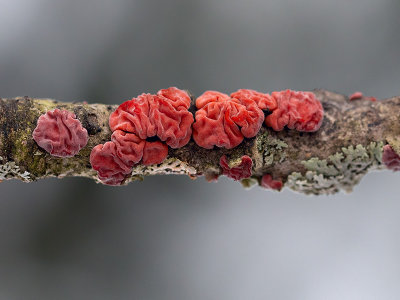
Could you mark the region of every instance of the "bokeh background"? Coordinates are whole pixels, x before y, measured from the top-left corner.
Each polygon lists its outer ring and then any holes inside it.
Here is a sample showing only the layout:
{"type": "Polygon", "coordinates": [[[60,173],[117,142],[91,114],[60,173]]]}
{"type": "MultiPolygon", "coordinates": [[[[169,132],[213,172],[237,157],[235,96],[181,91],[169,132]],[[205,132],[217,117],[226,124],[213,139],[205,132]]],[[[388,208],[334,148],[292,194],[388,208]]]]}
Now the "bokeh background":
{"type": "MultiPolygon", "coordinates": [[[[368,174],[351,194],[315,197],[300,195],[287,190],[277,193],[257,188],[246,191],[239,184],[222,177],[215,185],[181,176],[158,176],[118,188],[96,185],[93,181],[79,178],[52,179],[26,184],[16,181],[3,182],[0,186],[0,299],[157,299],[170,300],[191,299],[400,299],[400,217],[399,174],[380,172],[368,174]]],[[[400,2],[396,0],[303,0],[276,1],[254,0],[178,0],[166,1],[144,0],[68,0],[0,0],[0,97],[49,97],[67,101],[83,100],[116,104],[144,92],[153,92],[171,85],[186,88],[198,95],[208,88],[228,92],[241,88],[250,88],[268,92],[288,88],[303,90],[323,88],[346,94],[361,90],[364,94],[382,99],[400,94],[400,2]]]]}

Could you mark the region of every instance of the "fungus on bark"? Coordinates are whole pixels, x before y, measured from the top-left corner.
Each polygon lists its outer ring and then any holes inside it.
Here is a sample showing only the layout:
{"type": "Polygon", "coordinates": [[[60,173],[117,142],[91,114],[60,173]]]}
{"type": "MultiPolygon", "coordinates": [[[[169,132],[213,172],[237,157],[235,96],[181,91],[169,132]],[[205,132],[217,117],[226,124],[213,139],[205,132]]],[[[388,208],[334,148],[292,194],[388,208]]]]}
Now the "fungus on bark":
{"type": "Polygon", "coordinates": [[[268,189],[278,190],[279,192],[282,188],[283,186],[282,180],[281,179],[277,180],[274,180],[271,174],[266,174],[262,177],[261,182],[261,186],[268,189]]]}
{"type": "Polygon", "coordinates": [[[362,92],[358,92],[360,91],[356,92],[355,92],[349,96],[349,100],[352,101],[362,99],[368,100],[374,102],[377,100],[376,97],[365,97],[362,92]]]}
{"type": "Polygon", "coordinates": [[[109,122],[109,126],[113,132],[112,141],[115,145],[116,153],[120,160],[124,162],[127,167],[132,168],[134,164],[141,162],[145,165],[158,164],[164,161],[168,154],[168,145],[172,148],[179,148],[187,144],[191,137],[192,130],[193,116],[188,110],[190,106],[191,100],[187,92],[171,86],[170,88],[161,90],[155,95],[149,94],[144,94],[123,103],[110,115],[109,122]]]}
{"type": "Polygon", "coordinates": [[[309,132],[313,132],[318,130],[322,123],[324,113],[320,101],[316,98],[314,93],[310,92],[286,90],[284,91],[272,92],[271,96],[277,101],[277,107],[270,115],[266,116],[265,121],[266,125],[273,128],[276,131],[281,131],[286,126],[290,129],[294,129],[298,131],[309,132]]]}
{"type": "Polygon", "coordinates": [[[33,132],[33,138],[39,146],[54,156],[59,157],[73,157],[84,147],[85,147],[88,141],[88,131],[82,126],[81,122],[77,119],[75,114],[66,110],[55,109],[40,116],[37,122],[37,125],[33,132]]]}
{"type": "Polygon", "coordinates": [[[393,149],[390,145],[385,145],[383,148],[382,161],[389,170],[396,171],[400,171],[400,157],[393,149]]]}
{"type": "Polygon", "coordinates": [[[252,164],[253,164],[252,160],[249,156],[245,155],[241,157],[241,161],[237,164],[233,166],[230,166],[227,158],[224,154],[220,159],[220,165],[223,171],[222,173],[228,177],[235,180],[240,180],[245,178],[249,178],[252,174],[252,164]]]}
{"type": "Polygon", "coordinates": [[[193,125],[193,137],[195,141],[199,146],[207,149],[211,149],[215,146],[230,149],[236,147],[243,141],[244,137],[249,138],[255,137],[262,125],[264,114],[254,100],[232,98],[225,94],[214,91],[207,91],[195,100],[197,109],[195,116],[196,121],[193,125]]]}
{"type": "Polygon", "coordinates": [[[99,144],[93,148],[90,157],[90,161],[92,168],[98,172],[98,176],[101,181],[105,184],[110,185],[121,185],[126,176],[131,173],[132,165],[127,165],[126,162],[120,159],[117,153],[117,147],[115,143],[110,141],[103,144],[99,144]]]}

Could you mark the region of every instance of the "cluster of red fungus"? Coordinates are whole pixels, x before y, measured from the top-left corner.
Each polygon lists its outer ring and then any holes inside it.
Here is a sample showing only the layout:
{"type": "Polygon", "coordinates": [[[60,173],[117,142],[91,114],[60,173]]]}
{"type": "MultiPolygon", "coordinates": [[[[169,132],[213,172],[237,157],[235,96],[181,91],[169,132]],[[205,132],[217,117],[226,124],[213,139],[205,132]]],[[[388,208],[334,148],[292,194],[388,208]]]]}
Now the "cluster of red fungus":
{"type": "MultiPolygon", "coordinates": [[[[156,94],[142,94],[121,104],[109,117],[109,125],[112,132],[111,140],[96,146],[91,150],[90,161],[93,169],[97,171],[99,179],[104,183],[110,185],[120,185],[132,171],[133,166],[140,163],[144,165],[158,164],[164,161],[168,154],[168,147],[177,148],[185,146],[193,136],[194,142],[202,148],[211,149],[215,146],[230,149],[237,147],[246,138],[254,138],[264,124],[277,132],[286,128],[307,132],[314,132],[321,127],[323,116],[323,107],[312,92],[306,92],[287,90],[268,94],[246,89],[241,89],[229,95],[214,91],[207,91],[195,100],[195,118],[189,110],[191,106],[191,98],[187,92],[174,87],[158,91],[156,94]]],[[[38,145],[54,156],[63,157],[75,156],[87,143],[88,139],[87,131],[71,112],[56,109],[48,112],[40,117],[33,136],[38,145]]],[[[220,159],[222,174],[235,180],[239,180],[251,177],[253,161],[248,155],[242,156],[238,164],[232,166],[224,154],[220,159]]],[[[265,187],[280,190],[282,186],[281,180],[273,180],[270,174],[262,176],[261,185],[265,187]]]]}
{"type": "Polygon", "coordinates": [[[171,88],[161,90],[156,94],[144,94],[123,103],[110,115],[109,124],[112,131],[111,141],[95,146],[92,151],[90,158],[91,165],[98,173],[99,178],[104,183],[111,185],[120,185],[126,176],[130,174],[133,166],[141,161],[143,165],[159,164],[168,156],[168,145],[172,148],[178,148],[187,144],[191,138],[193,117],[189,110],[191,99],[187,92],[171,86],[171,88]]]}

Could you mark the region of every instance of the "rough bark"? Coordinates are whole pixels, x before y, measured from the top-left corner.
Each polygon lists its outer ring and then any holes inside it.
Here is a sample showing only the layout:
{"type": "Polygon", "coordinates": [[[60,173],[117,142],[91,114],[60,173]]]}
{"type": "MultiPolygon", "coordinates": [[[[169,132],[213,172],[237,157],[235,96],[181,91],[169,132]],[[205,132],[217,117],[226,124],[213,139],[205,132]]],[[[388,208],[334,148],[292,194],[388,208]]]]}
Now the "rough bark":
{"type": "MultiPolygon", "coordinates": [[[[247,139],[239,146],[230,150],[217,148],[208,150],[199,147],[193,141],[179,149],[169,149],[169,156],[164,163],[147,167],[139,165],[134,167],[131,178],[126,181],[140,179],[144,176],[158,174],[187,174],[193,178],[203,175],[210,179],[220,174],[219,160],[222,155],[227,155],[232,166],[239,162],[242,155],[249,155],[253,160],[253,177],[242,181],[243,185],[248,187],[259,182],[263,174],[269,173],[276,179],[282,179],[286,186],[301,192],[317,194],[337,192],[342,189],[349,191],[368,170],[383,168],[381,161],[382,147],[388,143],[400,154],[400,97],[373,102],[366,100],[349,101],[348,97],[323,90],[315,90],[315,94],[323,104],[325,115],[321,128],[316,133],[303,133],[292,130],[284,130],[278,133],[264,126],[255,138],[247,139]]],[[[110,140],[111,132],[108,126],[108,116],[118,106],[110,105],[60,102],[50,99],[34,99],[27,97],[10,99],[0,99],[0,180],[15,178],[28,182],[49,177],[81,176],[97,179],[97,174],[91,167],[89,160],[91,149],[96,145],[110,140]],[[89,141],[86,147],[81,150],[79,154],[72,158],[55,158],[39,147],[31,137],[39,115],[55,108],[73,111],[89,133],[89,141]]]]}

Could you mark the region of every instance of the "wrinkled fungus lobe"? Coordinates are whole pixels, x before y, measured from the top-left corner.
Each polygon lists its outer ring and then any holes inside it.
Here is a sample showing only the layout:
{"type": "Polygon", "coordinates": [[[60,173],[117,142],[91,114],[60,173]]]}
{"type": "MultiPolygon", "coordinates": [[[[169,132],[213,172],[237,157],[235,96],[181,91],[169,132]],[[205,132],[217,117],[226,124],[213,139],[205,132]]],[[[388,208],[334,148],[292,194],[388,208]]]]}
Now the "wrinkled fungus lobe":
{"type": "Polygon", "coordinates": [[[85,147],[88,141],[88,133],[81,123],[76,117],[74,113],[64,110],[55,109],[40,116],[37,122],[37,125],[33,133],[33,138],[39,146],[54,156],[59,157],[73,157],[84,147],[85,147]]]}
{"type": "Polygon", "coordinates": [[[187,144],[190,140],[192,131],[191,126],[193,122],[193,116],[188,110],[191,104],[191,100],[187,92],[173,87],[161,90],[156,95],[148,94],[144,94],[123,103],[110,115],[109,122],[110,127],[113,132],[111,142],[107,142],[104,146],[108,143],[111,143],[115,146],[100,147],[93,151],[91,155],[91,162],[94,169],[98,171],[99,177],[104,183],[114,185],[121,184],[125,177],[130,173],[133,166],[141,161],[143,165],[159,164],[168,156],[168,145],[172,148],[178,148],[187,144]],[[107,157],[108,160],[104,166],[101,165],[102,157],[107,157]]]}
{"type": "Polygon", "coordinates": [[[223,171],[223,175],[225,175],[230,178],[235,180],[239,180],[250,177],[252,173],[252,160],[249,156],[245,155],[241,157],[241,163],[237,166],[231,168],[228,163],[227,157],[224,154],[220,159],[220,165],[223,171]]]}
{"type": "Polygon", "coordinates": [[[271,96],[277,101],[277,107],[270,115],[266,116],[265,121],[266,125],[273,128],[276,131],[281,131],[286,126],[290,129],[294,129],[298,131],[307,132],[313,132],[318,130],[322,123],[324,112],[320,102],[312,92],[285,90],[286,91],[272,92],[271,96]]]}
{"type": "Polygon", "coordinates": [[[266,174],[262,177],[261,182],[261,186],[268,189],[278,190],[279,191],[282,189],[283,185],[282,181],[280,179],[278,180],[274,180],[270,174],[266,174]]]}
{"type": "Polygon", "coordinates": [[[257,105],[255,101],[245,98],[240,99],[232,98],[225,94],[214,91],[207,91],[195,100],[197,109],[195,116],[196,121],[193,125],[193,137],[196,143],[200,146],[207,149],[211,149],[215,146],[222,147],[229,149],[236,147],[243,141],[244,137],[251,138],[255,136],[261,128],[264,117],[264,113],[257,105]]]}
{"type": "Polygon", "coordinates": [[[385,145],[383,148],[382,160],[386,167],[391,170],[396,171],[400,171],[400,157],[393,149],[390,145],[385,145]]]}

